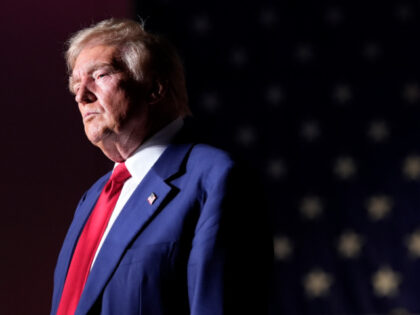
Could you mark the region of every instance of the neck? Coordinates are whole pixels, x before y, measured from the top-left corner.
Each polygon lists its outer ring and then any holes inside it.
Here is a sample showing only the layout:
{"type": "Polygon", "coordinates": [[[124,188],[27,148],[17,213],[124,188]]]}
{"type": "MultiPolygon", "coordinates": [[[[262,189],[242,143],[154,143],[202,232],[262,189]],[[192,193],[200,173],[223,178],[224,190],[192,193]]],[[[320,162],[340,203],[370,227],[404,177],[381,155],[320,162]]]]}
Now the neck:
{"type": "Polygon", "coordinates": [[[165,117],[160,117],[154,120],[149,119],[146,121],[133,120],[131,128],[129,124],[126,129],[118,134],[114,134],[110,135],[98,144],[98,146],[108,158],[115,162],[123,162],[127,159],[147,140],[161,129],[172,121],[178,117],[172,115],[165,117]]]}

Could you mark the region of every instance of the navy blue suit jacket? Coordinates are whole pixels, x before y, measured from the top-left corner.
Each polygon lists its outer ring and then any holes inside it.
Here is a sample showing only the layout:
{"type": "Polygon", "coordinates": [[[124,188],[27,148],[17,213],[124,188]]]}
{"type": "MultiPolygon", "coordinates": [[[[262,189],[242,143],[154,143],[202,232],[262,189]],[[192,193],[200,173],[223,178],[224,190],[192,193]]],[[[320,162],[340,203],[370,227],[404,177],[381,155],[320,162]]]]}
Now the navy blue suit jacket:
{"type": "MultiPolygon", "coordinates": [[[[232,159],[224,152],[209,146],[181,141],[177,140],[170,145],[139,185],[123,209],[109,233],[99,253],[88,278],[75,314],[141,314],[145,315],[174,314],[216,315],[221,314],[265,314],[267,262],[267,237],[263,241],[260,220],[261,208],[251,189],[254,183],[238,176],[232,159]],[[147,199],[152,192],[158,197],[151,206],[147,199]]],[[[51,315],[56,313],[72,254],[83,227],[102,189],[109,177],[110,172],[97,181],[83,196],[80,201],[60,252],[54,275],[54,288],[51,315]]]]}

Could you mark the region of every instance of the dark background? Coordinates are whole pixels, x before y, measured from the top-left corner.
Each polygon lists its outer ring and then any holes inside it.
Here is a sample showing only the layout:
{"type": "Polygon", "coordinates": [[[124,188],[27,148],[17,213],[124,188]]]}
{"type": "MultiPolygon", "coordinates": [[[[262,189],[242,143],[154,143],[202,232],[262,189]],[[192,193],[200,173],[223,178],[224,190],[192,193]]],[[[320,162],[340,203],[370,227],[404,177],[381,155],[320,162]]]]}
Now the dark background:
{"type": "Polygon", "coordinates": [[[0,124],[2,139],[1,160],[0,169],[3,176],[0,232],[1,246],[0,314],[48,314],[52,292],[53,271],[59,250],[81,194],[102,174],[112,166],[85,138],[76,103],[67,89],[66,70],[63,57],[64,43],[71,34],[82,27],[109,16],[132,16],[132,4],[127,1],[74,1],[70,2],[54,1],[11,1],[2,2],[0,25],[2,42],[1,49],[1,69],[0,73],[2,114],[0,124]]]}
{"type": "Polygon", "coordinates": [[[1,170],[3,175],[3,207],[1,213],[1,261],[0,302],[2,314],[47,314],[49,309],[55,260],[79,197],[101,175],[112,166],[85,138],[76,105],[68,92],[63,55],[65,39],[76,30],[110,16],[141,17],[146,20],[146,29],[165,35],[177,46],[184,61],[192,111],[211,139],[253,164],[261,176],[268,199],[274,234],[275,268],[272,314],[401,314],[420,313],[420,174],[419,2],[407,0],[354,2],[346,1],[178,1],[161,0],[129,2],[90,1],[68,3],[44,2],[11,2],[2,9],[2,69],[0,76],[3,111],[1,127],[3,142],[1,170]]]}

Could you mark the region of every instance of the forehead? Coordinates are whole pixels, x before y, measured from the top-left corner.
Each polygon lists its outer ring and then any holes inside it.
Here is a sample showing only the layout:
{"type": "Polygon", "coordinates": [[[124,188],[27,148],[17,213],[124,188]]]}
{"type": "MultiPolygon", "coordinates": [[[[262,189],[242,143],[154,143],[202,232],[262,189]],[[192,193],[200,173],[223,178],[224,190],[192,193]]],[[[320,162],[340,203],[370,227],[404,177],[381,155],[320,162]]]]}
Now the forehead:
{"type": "Polygon", "coordinates": [[[96,46],[89,46],[81,50],[75,61],[72,73],[72,77],[76,77],[84,73],[88,73],[96,68],[100,66],[113,65],[115,62],[117,51],[117,47],[111,46],[98,45],[96,46]]]}

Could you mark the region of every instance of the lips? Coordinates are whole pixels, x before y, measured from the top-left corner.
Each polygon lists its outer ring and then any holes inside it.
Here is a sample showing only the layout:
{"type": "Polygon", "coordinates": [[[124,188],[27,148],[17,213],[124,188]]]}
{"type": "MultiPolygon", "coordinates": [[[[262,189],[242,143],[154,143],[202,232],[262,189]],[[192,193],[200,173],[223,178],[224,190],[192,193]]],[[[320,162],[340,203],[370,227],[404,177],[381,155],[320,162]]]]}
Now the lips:
{"type": "Polygon", "coordinates": [[[85,113],[84,112],[83,119],[86,121],[92,119],[97,115],[99,114],[99,112],[93,111],[89,111],[85,113]]]}

